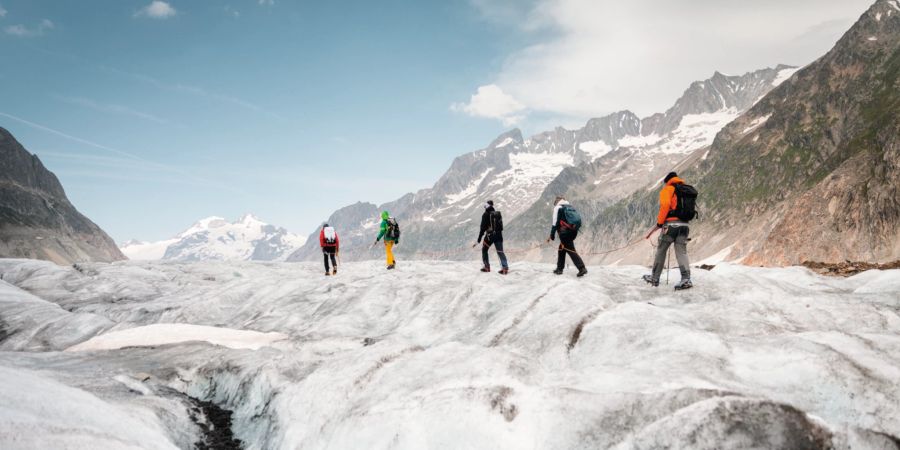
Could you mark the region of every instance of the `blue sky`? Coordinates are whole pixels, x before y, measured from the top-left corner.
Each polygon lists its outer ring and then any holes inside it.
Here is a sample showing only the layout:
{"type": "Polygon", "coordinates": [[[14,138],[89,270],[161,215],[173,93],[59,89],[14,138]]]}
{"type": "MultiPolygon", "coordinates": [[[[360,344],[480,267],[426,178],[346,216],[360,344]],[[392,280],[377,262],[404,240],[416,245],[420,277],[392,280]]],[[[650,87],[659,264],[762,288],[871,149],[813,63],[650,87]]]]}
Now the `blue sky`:
{"type": "Polygon", "coordinates": [[[459,154],[485,147],[495,136],[515,125],[532,134],[556,124],[575,126],[590,117],[629,107],[642,115],[666,108],[692,80],[708,77],[713,71],[740,72],[781,63],[805,64],[826,51],[870,2],[854,0],[798,0],[791,7],[764,0],[744,12],[743,2],[719,1],[594,2],[562,0],[323,1],[249,0],[212,1],[88,0],[84,1],[0,0],[0,123],[59,176],[73,204],[120,242],[133,237],[148,240],[170,237],[203,216],[218,215],[233,219],[245,211],[304,235],[337,208],[359,200],[381,203],[432,184],[459,154]],[[651,34],[668,32],[654,18],[678,27],[707,30],[674,40],[651,34]],[[740,22],[700,27],[691,21],[716,21],[738,15],[740,22]],[[681,60],[655,56],[672,54],[676,44],[681,60]],[[666,11],[674,3],[684,8],[666,11]]]}

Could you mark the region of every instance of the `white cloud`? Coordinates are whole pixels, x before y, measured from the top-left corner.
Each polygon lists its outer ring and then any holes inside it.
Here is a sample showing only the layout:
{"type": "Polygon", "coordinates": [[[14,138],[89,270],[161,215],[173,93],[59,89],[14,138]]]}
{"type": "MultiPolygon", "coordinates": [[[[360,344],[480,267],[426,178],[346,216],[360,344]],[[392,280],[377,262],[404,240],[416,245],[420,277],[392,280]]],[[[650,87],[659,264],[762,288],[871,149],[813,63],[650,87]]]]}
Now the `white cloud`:
{"type": "MultiPolygon", "coordinates": [[[[869,5],[872,0],[760,0],[752,2],[709,0],[675,1],[669,0],[469,0],[482,18],[510,36],[532,44],[523,46],[507,55],[492,84],[518,102],[521,110],[540,115],[584,119],[627,108],[645,116],[668,108],[691,82],[711,76],[715,70],[737,74],[782,63],[804,65],[823,55],[869,5]]],[[[493,117],[488,114],[471,114],[481,117],[493,117]]]]}
{"type": "Polygon", "coordinates": [[[225,13],[230,16],[234,18],[239,18],[240,16],[240,12],[229,5],[226,5],[224,8],[225,13]]]}
{"type": "Polygon", "coordinates": [[[271,6],[275,4],[275,0],[258,0],[258,4],[260,5],[271,6]]]}
{"type": "Polygon", "coordinates": [[[4,28],[5,33],[13,36],[22,37],[35,37],[44,35],[46,31],[54,29],[55,27],[54,23],[48,19],[43,19],[34,29],[21,24],[8,26],[4,28]]]}
{"type": "Polygon", "coordinates": [[[0,4],[0,18],[2,18],[6,16],[7,14],[7,10],[5,10],[0,4]]]}
{"type": "Polygon", "coordinates": [[[153,0],[150,4],[141,9],[133,15],[136,17],[147,17],[155,19],[166,19],[175,16],[177,13],[176,9],[166,2],[161,0],[153,0]]]}
{"type": "Polygon", "coordinates": [[[507,126],[513,125],[522,119],[526,107],[512,96],[506,93],[498,86],[493,84],[478,87],[476,93],[471,96],[468,103],[456,103],[451,106],[451,110],[458,112],[463,112],[474,117],[489,118],[501,120],[507,126]]]}

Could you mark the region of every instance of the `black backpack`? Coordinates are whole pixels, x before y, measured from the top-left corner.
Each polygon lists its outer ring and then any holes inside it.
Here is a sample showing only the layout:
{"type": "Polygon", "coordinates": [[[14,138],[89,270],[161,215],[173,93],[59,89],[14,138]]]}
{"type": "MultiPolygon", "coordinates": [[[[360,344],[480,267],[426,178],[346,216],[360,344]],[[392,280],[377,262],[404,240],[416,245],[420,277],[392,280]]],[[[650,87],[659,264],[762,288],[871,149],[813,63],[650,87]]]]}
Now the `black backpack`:
{"type": "Polygon", "coordinates": [[[498,211],[491,211],[489,217],[490,222],[488,232],[491,233],[497,233],[503,231],[503,221],[501,213],[498,211]]]}
{"type": "Polygon", "coordinates": [[[680,221],[689,222],[697,216],[696,205],[696,200],[699,192],[692,186],[681,183],[674,185],[676,199],[676,209],[672,210],[668,213],[668,217],[677,217],[680,221]]]}
{"type": "Polygon", "coordinates": [[[400,229],[399,225],[394,217],[389,217],[387,220],[387,229],[386,236],[390,238],[395,241],[399,239],[400,235],[400,229]]]}

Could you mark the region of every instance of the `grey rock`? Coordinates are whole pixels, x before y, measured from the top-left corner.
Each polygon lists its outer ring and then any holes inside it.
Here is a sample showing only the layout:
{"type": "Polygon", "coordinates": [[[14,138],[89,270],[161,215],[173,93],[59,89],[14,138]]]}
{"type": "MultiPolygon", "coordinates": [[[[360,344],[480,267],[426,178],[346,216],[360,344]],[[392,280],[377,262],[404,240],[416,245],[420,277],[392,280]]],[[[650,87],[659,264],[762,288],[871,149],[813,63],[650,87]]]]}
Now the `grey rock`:
{"type": "Polygon", "coordinates": [[[111,238],[100,228],[77,210],[69,201],[62,186],[56,176],[45,168],[37,156],[29,153],[6,129],[0,128],[0,257],[44,259],[53,261],[59,264],[69,264],[80,261],[100,261],[107,262],[126,259],[111,238]]]}

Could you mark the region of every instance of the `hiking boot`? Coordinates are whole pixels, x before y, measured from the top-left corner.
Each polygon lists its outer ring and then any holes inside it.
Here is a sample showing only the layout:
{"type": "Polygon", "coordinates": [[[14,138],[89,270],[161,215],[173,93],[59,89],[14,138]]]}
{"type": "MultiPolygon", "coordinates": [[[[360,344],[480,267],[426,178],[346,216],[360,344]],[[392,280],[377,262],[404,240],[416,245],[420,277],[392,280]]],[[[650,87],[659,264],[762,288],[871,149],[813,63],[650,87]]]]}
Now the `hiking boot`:
{"type": "Polygon", "coordinates": [[[654,287],[658,287],[659,283],[658,280],[656,281],[653,280],[651,275],[647,274],[642,276],[642,280],[646,282],[654,287]]]}
{"type": "Polygon", "coordinates": [[[490,268],[487,266],[486,266],[482,268],[481,267],[480,271],[485,273],[490,272],[490,268]]]}
{"type": "Polygon", "coordinates": [[[583,267],[584,268],[581,268],[577,274],[577,277],[582,277],[588,273],[587,269],[583,267]]]}
{"type": "Polygon", "coordinates": [[[393,270],[395,268],[395,264],[391,264],[387,266],[387,270],[393,270]]]}
{"type": "Polygon", "coordinates": [[[337,274],[337,270],[335,267],[332,271],[332,275],[336,275],[337,274]]]}
{"type": "Polygon", "coordinates": [[[677,292],[679,290],[683,290],[692,288],[692,283],[690,279],[683,279],[677,285],[676,284],[674,288],[677,292]]]}
{"type": "Polygon", "coordinates": [[[497,273],[504,275],[508,274],[509,270],[508,268],[503,268],[497,273]]]}
{"type": "Polygon", "coordinates": [[[563,270],[561,269],[557,269],[552,272],[557,275],[561,275],[563,274],[563,270]]]}
{"type": "Polygon", "coordinates": [[[332,274],[328,271],[326,271],[325,274],[325,276],[329,276],[332,274]]]}

